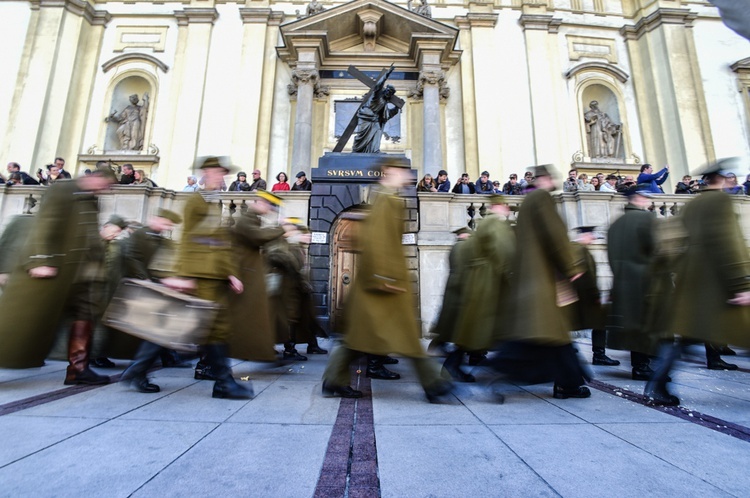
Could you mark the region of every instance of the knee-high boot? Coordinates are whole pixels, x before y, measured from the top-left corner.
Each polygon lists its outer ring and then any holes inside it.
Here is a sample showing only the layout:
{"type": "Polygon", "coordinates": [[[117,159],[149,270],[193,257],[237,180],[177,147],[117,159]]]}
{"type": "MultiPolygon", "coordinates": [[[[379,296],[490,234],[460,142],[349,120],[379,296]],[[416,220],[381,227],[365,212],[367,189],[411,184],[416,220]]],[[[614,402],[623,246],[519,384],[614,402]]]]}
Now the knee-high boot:
{"type": "Polygon", "coordinates": [[[233,377],[227,354],[228,349],[225,344],[211,344],[206,346],[206,361],[210,366],[214,374],[217,379],[214,385],[212,397],[217,398],[242,399],[252,399],[255,393],[249,383],[247,388],[238,384],[233,377]]]}
{"type": "Polygon", "coordinates": [[[89,356],[92,338],[92,332],[93,326],[92,322],[84,320],[77,320],[72,323],[69,340],[68,351],[69,366],[67,368],[66,376],[64,384],[69,385],[81,384],[86,385],[100,385],[109,383],[109,377],[100,375],[92,371],[89,367],[89,356]]]}
{"type": "Polygon", "coordinates": [[[475,382],[475,377],[471,374],[464,372],[461,367],[466,352],[460,349],[455,349],[454,351],[448,354],[442,368],[455,380],[459,382],[475,382]]]}

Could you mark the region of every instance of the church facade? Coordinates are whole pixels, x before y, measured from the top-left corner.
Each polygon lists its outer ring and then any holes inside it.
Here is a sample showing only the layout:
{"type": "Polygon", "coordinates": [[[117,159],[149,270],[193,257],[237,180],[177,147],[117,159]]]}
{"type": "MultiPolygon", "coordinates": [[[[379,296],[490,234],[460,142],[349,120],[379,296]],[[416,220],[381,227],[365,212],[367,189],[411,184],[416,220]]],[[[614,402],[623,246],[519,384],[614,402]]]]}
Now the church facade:
{"type": "Polygon", "coordinates": [[[489,2],[434,0],[417,4],[379,0],[320,2],[194,0],[182,1],[0,0],[0,23],[5,39],[1,61],[5,76],[0,82],[0,156],[32,173],[62,155],[71,171],[92,167],[100,159],[145,170],[160,186],[181,190],[197,156],[212,154],[227,155],[243,170],[259,169],[271,185],[277,173],[312,172],[323,154],[332,150],[368,87],[346,71],[352,65],[370,77],[394,64],[389,82],[406,103],[385,129],[381,146],[383,152],[405,154],[420,175],[446,169],[452,183],[465,171],[475,180],[484,169],[503,184],[510,173],[521,173],[529,165],[546,163],[592,172],[637,172],[641,163],[670,164],[672,186],[686,173],[715,158],[750,154],[750,44],[723,25],[714,6],[701,0],[496,0],[489,2]]]}

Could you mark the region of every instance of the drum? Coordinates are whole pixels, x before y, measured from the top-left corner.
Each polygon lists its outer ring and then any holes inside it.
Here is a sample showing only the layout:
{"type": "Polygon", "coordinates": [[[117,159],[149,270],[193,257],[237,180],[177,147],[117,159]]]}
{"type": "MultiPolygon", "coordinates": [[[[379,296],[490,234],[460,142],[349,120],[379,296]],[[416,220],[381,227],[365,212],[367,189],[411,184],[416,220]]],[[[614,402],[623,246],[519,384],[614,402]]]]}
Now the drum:
{"type": "Polygon", "coordinates": [[[123,279],[108,307],[102,320],[105,325],[167,348],[187,352],[196,352],[206,339],[219,308],[215,303],[178,292],[160,284],[145,280],[123,279]]]}

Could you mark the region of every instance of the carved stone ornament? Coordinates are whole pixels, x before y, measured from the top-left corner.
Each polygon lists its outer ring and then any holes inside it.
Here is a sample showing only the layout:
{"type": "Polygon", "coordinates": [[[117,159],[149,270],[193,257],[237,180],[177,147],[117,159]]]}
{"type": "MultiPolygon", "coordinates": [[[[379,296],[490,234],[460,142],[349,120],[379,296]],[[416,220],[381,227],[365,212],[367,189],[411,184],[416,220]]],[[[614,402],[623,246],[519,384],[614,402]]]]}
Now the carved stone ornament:
{"type": "Polygon", "coordinates": [[[450,90],[445,80],[445,72],[441,70],[426,70],[420,72],[416,87],[410,90],[407,97],[417,100],[423,98],[424,84],[437,85],[439,88],[440,100],[446,100],[449,96],[450,90]]]}
{"type": "Polygon", "coordinates": [[[316,98],[322,98],[329,95],[330,91],[330,88],[326,86],[321,86],[319,80],[319,72],[314,69],[294,69],[292,72],[292,82],[286,86],[290,96],[296,96],[298,92],[298,88],[300,84],[311,84],[313,87],[313,93],[316,98]]]}

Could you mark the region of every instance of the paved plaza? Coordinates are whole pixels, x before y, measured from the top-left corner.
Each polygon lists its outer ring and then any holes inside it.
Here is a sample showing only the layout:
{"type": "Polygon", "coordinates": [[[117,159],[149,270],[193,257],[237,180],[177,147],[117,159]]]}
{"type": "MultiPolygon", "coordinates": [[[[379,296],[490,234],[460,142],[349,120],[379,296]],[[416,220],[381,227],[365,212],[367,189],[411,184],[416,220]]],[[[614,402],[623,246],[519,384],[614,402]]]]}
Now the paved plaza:
{"type": "MultiPolygon", "coordinates": [[[[671,389],[683,400],[680,408],[654,408],[642,404],[643,382],[630,380],[629,356],[612,350],[609,354],[623,363],[618,367],[594,367],[591,399],[553,400],[551,384],[527,386],[499,383],[487,388],[488,371],[476,370],[480,383],[460,385],[444,404],[428,404],[407,360],[391,368],[402,375],[401,381],[368,380],[353,369],[353,377],[366,396],[358,401],[321,397],[321,377],[328,356],[311,356],[308,362],[264,371],[258,363],[234,362],[235,377],[251,378],[257,397],[249,401],[211,399],[212,382],[194,380],[190,369],[160,369],[151,374],[163,390],[157,394],[140,394],[119,383],[98,387],[62,386],[66,363],[53,361],[38,369],[0,371],[0,497],[58,497],[88,495],[105,497],[238,496],[246,497],[381,496],[385,497],[590,496],[748,496],[750,456],[750,361],[745,350],[725,360],[740,364],[741,371],[707,371],[702,347],[694,346],[676,365],[671,389]],[[498,392],[504,395],[504,403],[498,404],[498,392]]],[[[590,346],[583,338],[577,345],[586,361],[591,361],[590,346]]]]}

